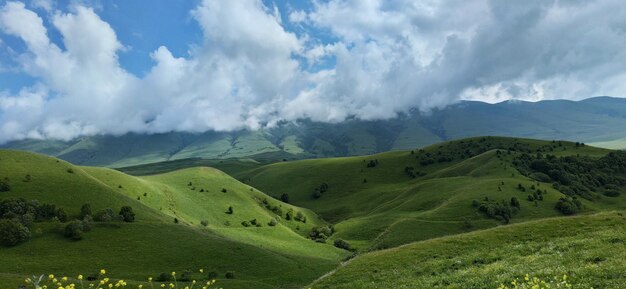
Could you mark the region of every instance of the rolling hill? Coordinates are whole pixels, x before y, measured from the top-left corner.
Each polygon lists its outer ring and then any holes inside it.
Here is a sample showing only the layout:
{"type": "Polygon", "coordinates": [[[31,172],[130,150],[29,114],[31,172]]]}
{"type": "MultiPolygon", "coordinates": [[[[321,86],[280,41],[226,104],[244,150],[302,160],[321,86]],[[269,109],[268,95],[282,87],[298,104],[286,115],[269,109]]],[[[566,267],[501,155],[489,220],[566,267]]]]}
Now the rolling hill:
{"type": "Polygon", "coordinates": [[[426,146],[444,141],[484,135],[507,136],[546,139],[560,139],[574,141],[603,143],[624,138],[626,134],[623,129],[626,125],[626,98],[597,97],[579,101],[554,100],[535,102],[515,102],[511,101],[494,104],[465,101],[426,113],[414,112],[390,120],[367,121],[352,119],[339,123],[332,124],[307,121],[285,122],[271,128],[257,131],[209,132],[198,134],[173,132],[160,134],[146,135],[132,133],[119,136],[90,136],[69,141],[47,140],[26,140],[7,143],[2,147],[38,152],[58,157],[75,164],[120,167],[163,161],[193,158],[216,159],[251,159],[262,162],[272,162],[276,160],[365,155],[392,150],[403,150],[426,146]]]}
{"type": "Polygon", "coordinates": [[[411,242],[497,226],[503,223],[515,223],[562,215],[555,207],[562,198],[575,197],[588,212],[626,208],[624,192],[625,181],[624,154],[610,156],[608,150],[562,141],[544,141],[495,137],[481,137],[449,142],[430,146],[420,150],[390,152],[367,156],[279,162],[239,172],[234,175],[242,181],[274,196],[288,194],[292,203],[313,210],[334,225],[336,232],[331,239],[344,239],[360,250],[367,250],[393,247],[411,242]],[[617,197],[605,195],[603,186],[592,188],[587,173],[566,171],[570,182],[566,185],[550,178],[539,180],[543,173],[528,170],[521,161],[533,155],[541,155],[541,160],[572,161],[571,168],[615,159],[620,161],[615,168],[607,166],[603,171],[610,172],[601,178],[608,183],[612,174],[619,191],[617,197]],[[509,202],[514,197],[521,203],[509,219],[489,218],[479,209],[483,204],[492,205],[509,202]]]}
{"type": "MultiPolygon", "coordinates": [[[[271,199],[261,192],[232,178],[218,170],[209,168],[193,168],[145,177],[134,177],[107,168],[79,167],[51,157],[20,151],[0,150],[0,175],[3,182],[9,184],[11,190],[0,192],[0,200],[23,198],[28,201],[37,200],[39,204],[51,204],[65,210],[70,220],[78,217],[82,205],[89,203],[95,213],[109,207],[117,211],[122,206],[132,206],[137,220],[131,223],[117,222],[95,222],[91,231],[85,233],[81,241],[71,241],[63,236],[63,224],[56,222],[34,222],[31,240],[13,247],[0,248],[0,259],[12,261],[0,263],[0,285],[7,286],[22,284],[25,271],[34,274],[52,272],[65,275],[89,274],[103,268],[119,277],[133,282],[165,272],[204,269],[208,272],[217,272],[219,280],[229,271],[234,272],[236,279],[220,280],[220,285],[225,288],[299,288],[335,266],[351,253],[326,244],[316,243],[306,237],[312,227],[326,225],[313,212],[271,199]],[[306,217],[306,222],[286,218],[289,212],[306,217]],[[244,227],[242,222],[259,224],[244,227]],[[273,220],[277,221],[274,226],[268,224],[273,220]]],[[[192,273],[195,278],[207,279],[207,274],[192,273]]]]}

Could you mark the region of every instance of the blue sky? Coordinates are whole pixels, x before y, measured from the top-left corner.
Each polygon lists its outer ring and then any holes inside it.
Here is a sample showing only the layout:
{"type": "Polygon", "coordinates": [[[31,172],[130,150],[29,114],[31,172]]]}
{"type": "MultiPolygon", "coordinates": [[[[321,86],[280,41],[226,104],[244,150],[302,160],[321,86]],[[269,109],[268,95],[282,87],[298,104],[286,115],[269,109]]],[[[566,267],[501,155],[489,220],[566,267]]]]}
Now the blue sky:
{"type": "Polygon", "coordinates": [[[309,119],[326,122],[339,122],[348,118],[387,119],[414,108],[425,111],[464,100],[495,102],[509,100],[582,99],[598,95],[623,96],[626,85],[626,8],[619,0],[573,1],[479,1],[339,0],[292,1],[247,0],[147,1],[15,0],[0,2],[0,142],[26,138],[50,138],[69,139],[83,135],[191,131],[256,129],[285,120],[309,119]]]}

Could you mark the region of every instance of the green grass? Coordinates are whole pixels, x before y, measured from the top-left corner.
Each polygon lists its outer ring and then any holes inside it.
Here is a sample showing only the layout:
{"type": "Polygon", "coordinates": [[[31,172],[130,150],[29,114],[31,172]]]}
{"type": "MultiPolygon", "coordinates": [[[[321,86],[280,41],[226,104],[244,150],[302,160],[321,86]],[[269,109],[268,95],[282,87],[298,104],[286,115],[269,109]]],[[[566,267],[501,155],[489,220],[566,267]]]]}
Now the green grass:
{"type": "MultiPolygon", "coordinates": [[[[537,140],[488,137],[462,140],[439,144],[425,148],[423,152],[397,151],[368,156],[294,161],[267,165],[234,174],[237,178],[272,195],[289,194],[294,204],[311,209],[335,225],[337,232],[333,237],[345,239],[360,249],[387,248],[421,240],[496,226],[500,222],[486,219],[484,215],[471,205],[474,199],[481,200],[486,197],[498,200],[510,200],[513,196],[521,200],[522,209],[513,218],[513,223],[561,215],[554,207],[563,194],[552,188],[551,184],[539,183],[520,174],[510,161],[517,153],[498,155],[497,149],[505,149],[515,145],[524,150],[533,151],[549,147],[556,156],[579,155],[598,157],[606,155],[609,151],[588,146],[578,147],[573,143],[567,142],[555,143],[537,140]],[[468,149],[476,149],[480,144],[485,152],[475,152],[474,157],[422,166],[416,158],[417,154],[447,155],[468,149]],[[526,201],[528,193],[517,190],[518,183],[528,187],[535,186],[547,191],[545,199],[537,204],[526,201]],[[329,189],[320,199],[313,199],[312,194],[321,183],[328,183],[329,189]],[[405,166],[411,166],[427,175],[413,179],[404,172],[405,166]],[[377,158],[379,165],[372,168],[366,167],[366,162],[377,158]],[[471,227],[467,228],[466,222],[471,222],[471,227]]],[[[583,201],[588,211],[620,209],[626,208],[626,197],[612,198],[599,196],[594,202],[583,201]]]]}
{"type": "Polygon", "coordinates": [[[125,205],[131,205],[137,215],[136,223],[122,223],[99,224],[80,241],[72,242],[62,236],[62,224],[36,223],[32,240],[17,246],[0,250],[0,259],[11,262],[0,262],[0,284],[19,284],[29,274],[53,273],[67,275],[88,274],[104,267],[117,277],[133,281],[164,272],[203,269],[207,271],[218,271],[222,279],[225,271],[236,271],[236,280],[220,280],[220,287],[229,288],[298,288],[331,269],[349,253],[329,245],[316,243],[303,236],[312,226],[326,224],[310,211],[272,200],[273,204],[304,213],[307,217],[307,224],[283,219],[274,228],[266,225],[276,215],[259,204],[260,200],[268,197],[261,192],[239,182],[218,170],[207,168],[195,168],[144,177],[134,177],[107,168],[78,167],[56,159],[26,152],[2,150],[0,154],[0,176],[8,178],[11,184],[11,191],[2,193],[1,198],[19,197],[55,204],[65,209],[71,217],[78,215],[80,206],[89,202],[95,211],[109,207],[116,210],[125,205]],[[255,218],[263,223],[263,227],[244,228],[240,223],[255,218]],[[224,213],[230,205],[236,211],[231,215],[224,213]],[[207,227],[199,225],[201,220],[210,221],[207,227]],[[31,182],[23,181],[27,174],[31,175],[31,182]],[[174,218],[178,218],[179,224],[174,224],[174,218]],[[226,194],[220,191],[226,187],[226,194]]]}
{"type": "Polygon", "coordinates": [[[576,284],[573,288],[622,288],[626,282],[624,271],[626,267],[626,236],[624,229],[625,218],[622,212],[604,212],[593,215],[553,218],[506,226],[475,232],[418,242],[392,249],[365,254],[357,257],[311,286],[313,289],[370,288],[497,288],[499,284],[507,284],[515,278],[521,279],[526,273],[547,280],[567,274],[571,283],[576,284]]]}

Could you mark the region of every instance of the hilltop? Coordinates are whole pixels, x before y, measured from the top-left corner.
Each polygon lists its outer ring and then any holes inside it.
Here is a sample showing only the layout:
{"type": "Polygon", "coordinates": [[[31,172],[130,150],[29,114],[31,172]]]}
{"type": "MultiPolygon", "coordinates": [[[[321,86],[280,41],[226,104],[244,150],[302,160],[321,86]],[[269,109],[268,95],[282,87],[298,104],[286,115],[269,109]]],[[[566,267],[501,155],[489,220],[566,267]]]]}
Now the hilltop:
{"type": "MultiPolygon", "coordinates": [[[[621,139],[626,136],[623,130],[626,125],[626,98],[597,97],[579,101],[553,100],[534,102],[510,101],[494,104],[471,101],[465,101],[426,113],[416,111],[387,120],[366,121],[354,119],[332,124],[308,121],[284,122],[273,127],[257,131],[209,132],[199,134],[174,132],[149,135],[136,134],[93,136],[68,141],[46,140],[26,140],[7,143],[2,147],[39,152],[57,157],[79,165],[90,165],[120,167],[164,161],[194,158],[213,159],[238,159],[263,163],[297,159],[365,155],[394,150],[403,150],[426,146],[445,141],[485,135],[510,136],[545,139],[559,139],[583,142],[596,142],[601,145],[608,141],[621,139]]],[[[615,148],[613,143],[608,143],[609,148],[615,148]]]]}
{"type": "MultiPolygon", "coordinates": [[[[79,167],[58,159],[20,151],[0,150],[0,177],[10,188],[0,193],[1,200],[22,198],[29,202],[35,200],[40,204],[56,206],[64,211],[69,221],[79,217],[82,205],[89,203],[95,215],[106,208],[113,208],[115,215],[121,206],[130,206],[136,215],[134,223],[115,222],[94,222],[92,230],[84,233],[81,241],[71,241],[63,236],[65,224],[55,221],[34,222],[31,239],[14,247],[2,248],[0,258],[7,261],[0,264],[0,284],[21,284],[25,272],[32,273],[54,272],[69,275],[88,274],[104,267],[117,276],[129,280],[142,280],[147,276],[157,276],[163,272],[194,270],[201,268],[219,274],[213,278],[224,279],[225,273],[234,272],[235,279],[221,280],[219,285],[225,288],[298,288],[331,269],[350,253],[327,244],[316,243],[306,237],[312,227],[327,224],[311,211],[272,199],[261,192],[232,178],[218,170],[210,168],[193,168],[145,177],[134,177],[107,168],[79,167]],[[302,220],[293,220],[297,214],[302,220]]],[[[190,273],[197,278],[208,278],[206,274],[190,273]]]]}

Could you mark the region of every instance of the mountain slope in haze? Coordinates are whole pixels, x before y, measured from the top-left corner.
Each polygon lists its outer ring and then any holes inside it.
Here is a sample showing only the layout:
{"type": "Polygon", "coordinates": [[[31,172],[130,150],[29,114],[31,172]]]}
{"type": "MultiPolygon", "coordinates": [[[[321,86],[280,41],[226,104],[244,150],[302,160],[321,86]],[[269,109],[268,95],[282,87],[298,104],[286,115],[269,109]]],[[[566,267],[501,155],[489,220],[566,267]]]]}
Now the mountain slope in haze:
{"type": "Polygon", "coordinates": [[[510,101],[494,104],[470,101],[465,101],[425,114],[415,112],[392,119],[374,121],[348,120],[337,124],[321,123],[304,120],[291,123],[285,122],[275,127],[257,131],[209,132],[198,134],[176,132],[150,135],[130,134],[119,136],[101,136],[85,137],[71,141],[29,140],[10,142],[2,147],[33,151],[55,156],[75,164],[120,167],[161,161],[194,158],[216,159],[243,158],[274,160],[364,155],[391,150],[410,149],[429,145],[443,141],[485,135],[521,137],[544,139],[559,139],[584,142],[600,142],[616,140],[626,137],[626,98],[597,97],[580,101],[557,100],[534,102],[524,102],[510,101]]]}
{"type": "MultiPolygon", "coordinates": [[[[48,272],[73,276],[95,272],[101,268],[129,281],[144,281],[147,276],[155,277],[162,272],[193,270],[204,268],[207,272],[219,272],[218,279],[222,279],[228,270],[236,273],[235,280],[220,280],[220,288],[299,288],[335,266],[350,253],[327,244],[316,243],[306,237],[312,227],[326,224],[311,211],[275,200],[219,171],[211,168],[193,168],[145,177],[134,177],[107,168],[79,167],[57,159],[23,151],[0,150],[0,180],[10,183],[10,191],[0,193],[0,200],[19,198],[55,205],[66,210],[70,220],[78,217],[82,205],[89,202],[94,212],[110,207],[117,213],[121,206],[131,206],[137,215],[134,223],[113,222],[95,223],[92,231],[85,233],[82,241],[72,241],[63,237],[63,224],[52,222],[34,222],[31,240],[13,247],[1,247],[0,252],[0,284],[14,288],[22,284],[25,275],[48,272]],[[306,222],[287,220],[286,215],[288,211],[299,212],[307,218],[306,222]],[[271,205],[281,209],[280,215],[264,207],[263,200],[268,200],[271,205]],[[241,222],[256,220],[260,226],[243,227],[241,222]],[[273,219],[277,221],[275,226],[268,225],[273,219]],[[226,213],[233,207],[232,214],[226,213]]],[[[196,272],[195,278],[207,279],[196,272]]]]}

